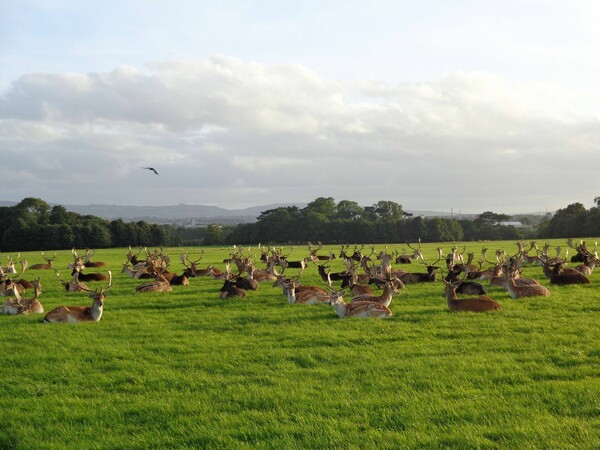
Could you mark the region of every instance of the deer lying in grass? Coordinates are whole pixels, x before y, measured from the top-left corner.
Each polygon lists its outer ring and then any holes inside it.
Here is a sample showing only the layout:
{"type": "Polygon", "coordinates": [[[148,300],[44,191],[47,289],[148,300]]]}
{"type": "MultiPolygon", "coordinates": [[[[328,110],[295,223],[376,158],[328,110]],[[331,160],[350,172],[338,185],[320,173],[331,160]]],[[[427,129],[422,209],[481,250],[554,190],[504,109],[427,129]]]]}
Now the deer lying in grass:
{"type": "Polygon", "coordinates": [[[472,281],[465,281],[460,278],[461,270],[451,270],[444,278],[445,282],[453,283],[455,286],[455,290],[457,294],[476,295],[482,295],[486,294],[486,290],[484,286],[478,282],[472,281]]]}
{"type": "Polygon", "coordinates": [[[591,282],[589,278],[583,274],[571,269],[563,271],[561,266],[566,262],[559,260],[557,260],[551,263],[547,260],[542,260],[543,264],[543,269],[545,276],[549,279],[551,284],[557,285],[580,284],[590,284],[591,282]]]}
{"type": "Polygon", "coordinates": [[[313,262],[318,264],[320,260],[321,261],[331,261],[331,260],[336,258],[334,253],[330,252],[329,256],[319,255],[318,256],[318,251],[322,249],[322,244],[319,240],[318,244],[318,248],[316,249],[313,248],[311,243],[309,241],[308,244],[309,255],[307,259],[313,262]]]}
{"type": "Polygon", "coordinates": [[[41,270],[52,269],[52,264],[55,258],[56,258],[56,254],[55,252],[54,257],[50,258],[46,258],[46,257],[43,251],[42,255],[46,262],[47,263],[42,263],[36,264],[29,266],[30,271],[31,270],[41,270]]]}
{"type": "Polygon", "coordinates": [[[15,260],[18,260],[20,257],[20,251],[16,257],[17,258],[12,258],[11,256],[7,256],[7,265],[3,267],[0,268],[0,273],[13,274],[17,272],[15,264],[15,260]]]}
{"type": "Polygon", "coordinates": [[[26,260],[20,260],[21,270],[18,274],[12,273],[13,277],[8,277],[8,275],[4,273],[4,271],[0,269],[0,295],[8,295],[8,291],[15,290],[19,294],[23,294],[25,291],[25,289],[33,289],[34,285],[28,281],[21,278],[21,279],[17,281],[16,278],[21,276],[27,268],[28,264],[26,260]]]}
{"type": "Polygon", "coordinates": [[[308,305],[327,303],[329,302],[329,294],[320,289],[307,289],[296,291],[301,286],[297,280],[291,279],[293,280],[287,280],[282,282],[282,286],[290,304],[310,304],[308,305]]]}
{"type": "Polygon", "coordinates": [[[81,263],[77,263],[73,269],[71,275],[74,276],[77,274],[78,280],[85,282],[90,281],[106,281],[108,278],[108,276],[102,273],[98,272],[88,273],[84,273],[83,270],[86,267],[81,263]]]}
{"type": "Polygon", "coordinates": [[[44,323],[68,323],[91,322],[97,322],[102,318],[104,302],[108,291],[112,286],[112,273],[108,270],[108,286],[99,290],[92,291],[88,289],[84,289],[92,300],[92,305],[87,307],[81,306],[60,306],[48,312],[44,318],[44,323]]]}
{"type": "Polygon", "coordinates": [[[88,286],[84,283],[80,282],[78,278],[79,273],[76,273],[73,277],[71,281],[66,281],[62,279],[59,271],[55,271],[55,275],[58,280],[63,286],[67,292],[72,292],[89,291],[88,286]]]}
{"type": "Polygon", "coordinates": [[[396,282],[398,281],[391,273],[391,266],[385,266],[385,278],[381,280],[384,282],[383,291],[379,296],[373,294],[369,295],[368,294],[364,294],[353,296],[352,303],[359,301],[371,301],[379,303],[388,307],[392,300],[393,296],[399,292],[399,289],[396,282]]]}
{"type": "Polygon", "coordinates": [[[334,309],[340,318],[355,317],[363,317],[384,318],[391,317],[393,314],[389,308],[383,304],[371,301],[359,301],[348,303],[344,302],[343,295],[345,294],[345,290],[339,291],[331,290],[329,294],[329,303],[334,309]]]}
{"type": "Polygon", "coordinates": [[[449,310],[453,312],[469,311],[474,312],[483,312],[497,310],[501,310],[501,305],[487,296],[481,295],[477,297],[465,298],[459,299],[456,292],[457,283],[448,282],[444,280],[445,285],[445,294],[449,310]]]}
{"type": "Polygon", "coordinates": [[[527,284],[521,283],[517,283],[515,278],[519,271],[515,269],[509,269],[505,282],[505,287],[509,294],[513,298],[518,298],[540,296],[546,297],[550,295],[550,291],[545,287],[536,283],[538,282],[527,284]]]}
{"type": "Polygon", "coordinates": [[[169,281],[165,278],[163,274],[159,272],[155,274],[155,280],[143,283],[135,288],[135,292],[169,292],[174,291],[169,281]]]}
{"type": "Polygon", "coordinates": [[[436,282],[436,270],[441,268],[435,265],[441,260],[441,253],[439,258],[434,262],[432,264],[428,264],[420,252],[419,260],[426,266],[427,273],[404,273],[397,276],[403,284],[408,284],[428,282],[436,282]]]}
{"type": "Polygon", "coordinates": [[[22,298],[16,286],[16,282],[10,279],[9,281],[11,285],[10,292],[12,292],[13,298],[7,298],[4,303],[0,312],[11,315],[23,315],[39,313],[40,314],[44,312],[44,308],[39,301],[38,298],[41,293],[41,285],[40,278],[33,281],[34,289],[34,298],[28,299],[22,298]]]}

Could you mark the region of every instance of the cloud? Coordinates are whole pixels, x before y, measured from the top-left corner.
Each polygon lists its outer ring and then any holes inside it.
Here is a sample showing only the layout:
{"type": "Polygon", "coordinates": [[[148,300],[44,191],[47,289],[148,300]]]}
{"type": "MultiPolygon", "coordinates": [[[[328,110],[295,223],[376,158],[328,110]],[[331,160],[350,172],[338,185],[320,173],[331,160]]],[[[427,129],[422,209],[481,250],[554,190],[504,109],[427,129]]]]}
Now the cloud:
{"type": "Polygon", "coordinates": [[[588,174],[600,161],[597,150],[600,139],[596,92],[580,92],[551,85],[537,85],[513,82],[482,72],[452,73],[436,81],[394,85],[374,80],[344,81],[324,78],[314,71],[297,64],[269,65],[222,56],[203,59],[165,61],[148,64],[145,68],[119,67],[107,73],[28,73],[15,80],[0,97],[0,150],[5,157],[0,174],[12,184],[2,192],[15,201],[26,195],[63,203],[165,204],[184,203],[248,206],[279,201],[309,201],[321,195],[369,204],[386,198],[415,209],[493,209],[492,198],[498,208],[529,210],[562,207],[573,201],[590,202],[597,193],[592,179],[580,178],[574,187],[548,180],[563,179],[579,164],[574,155],[585,161],[580,170],[588,174]],[[153,178],[139,168],[147,164],[158,168],[162,176],[153,178]],[[23,179],[29,185],[15,187],[23,179]]]}

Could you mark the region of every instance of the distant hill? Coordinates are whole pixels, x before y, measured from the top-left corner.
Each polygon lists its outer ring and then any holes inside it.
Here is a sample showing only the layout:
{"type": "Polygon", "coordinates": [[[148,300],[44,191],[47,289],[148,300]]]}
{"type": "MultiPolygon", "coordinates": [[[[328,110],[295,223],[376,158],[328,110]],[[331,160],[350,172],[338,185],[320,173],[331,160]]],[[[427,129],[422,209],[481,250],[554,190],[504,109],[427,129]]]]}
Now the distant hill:
{"type": "MultiPolygon", "coordinates": [[[[109,220],[121,219],[128,222],[143,220],[150,223],[180,223],[188,220],[193,225],[216,223],[225,224],[245,223],[254,222],[261,212],[279,207],[296,206],[300,208],[306,207],[307,203],[277,203],[265,205],[255,206],[242,209],[227,209],[215,206],[205,205],[195,205],[181,204],[166,206],[147,206],[98,204],[82,205],[63,205],[68,211],[83,215],[91,215],[109,220]]],[[[408,210],[413,216],[436,217],[475,218],[478,214],[453,214],[449,212],[408,210]]],[[[0,206],[14,206],[19,202],[0,201],[0,206]]],[[[535,215],[544,213],[529,213],[535,215]]],[[[52,206],[57,204],[48,203],[52,206]]]]}
{"type": "MultiPolygon", "coordinates": [[[[151,222],[169,222],[190,219],[196,219],[201,222],[209,223],[220,222],[232,223],[253,222],[264,211],[280,207],[293,206],[304,208],[306,204],[278,203],[239,209],[227,209],[215,206],[179,204],[170,206],[147,206],[98,204],[82,205],[62,205],[68,211],[83,215],[91,215],[109,220],[120,219],[127,221],[145,220],[151,222]]],[[[19,202],[0,201],[0,206],[14,206],[19,202]]],[[[57,204],[49,203],[52,207],[57,204]]]]}

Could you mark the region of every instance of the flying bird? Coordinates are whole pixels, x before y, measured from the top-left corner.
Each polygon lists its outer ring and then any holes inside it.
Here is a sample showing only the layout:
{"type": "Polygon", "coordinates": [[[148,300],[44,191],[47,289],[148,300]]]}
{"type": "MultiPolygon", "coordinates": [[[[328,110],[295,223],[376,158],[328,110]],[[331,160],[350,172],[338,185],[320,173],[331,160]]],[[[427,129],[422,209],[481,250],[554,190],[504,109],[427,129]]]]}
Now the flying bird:
{"type": "Polygon", "coordinates": [[[152,167],[141,167],[144,169],[150,170],[154,172],[157,175],[159,175],[157,171],[152,167]]]}

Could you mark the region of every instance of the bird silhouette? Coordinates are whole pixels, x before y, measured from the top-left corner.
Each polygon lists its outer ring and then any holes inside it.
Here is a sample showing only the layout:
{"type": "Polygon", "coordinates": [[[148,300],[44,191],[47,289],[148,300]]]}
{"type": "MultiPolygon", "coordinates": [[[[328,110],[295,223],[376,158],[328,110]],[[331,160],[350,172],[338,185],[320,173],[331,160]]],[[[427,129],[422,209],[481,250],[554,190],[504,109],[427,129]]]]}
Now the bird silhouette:
{"type": "Polygon", "coordinates": [[[141,167],[144,169],[150,170],[154,172],[157,175],[159,175],[157,171],[152,167],[141,167]]]}

